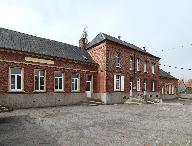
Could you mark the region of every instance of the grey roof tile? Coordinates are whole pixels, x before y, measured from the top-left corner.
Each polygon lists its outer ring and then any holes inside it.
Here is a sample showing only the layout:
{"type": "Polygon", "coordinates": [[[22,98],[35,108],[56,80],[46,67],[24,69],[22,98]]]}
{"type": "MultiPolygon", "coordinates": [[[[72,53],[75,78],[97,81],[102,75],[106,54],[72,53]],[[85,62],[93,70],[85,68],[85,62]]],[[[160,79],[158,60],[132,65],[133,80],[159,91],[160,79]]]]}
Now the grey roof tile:
{"type": "Polygon", "coordinates": [[[3,28],[0,27],[0,48],[10,49],[18,51],[22,51],[32,53],[51,56],[56,57],[73,60],[78,61],[88,62],[91,63],[95,63],[89,54],[86,50],[75,46],[60,42],[43,38],[30,35],[19,32],[14,31],[3,28]]]}
{"type": "Polygon", "coordinates": [[[120,44],[133,49],[137,51],[139,51],[149,55],[160,59],[159,57],[153,55],[148,52],[147,52],[136,46],[132,44],[126,42],[114,37],[107,34],[101,32],[101,33],[98,34],[92,41],[87,44],[86,48],[88,49],[97,44],[105,40],[107,40],[120,44]]]}
{"type": "Polygon", "coordinates": [[[159,69],[159,76],[161,77],[165,77],[166,78],[178,80],[178,79],[174,77],[168,73],[161,69],[159,69]]]}

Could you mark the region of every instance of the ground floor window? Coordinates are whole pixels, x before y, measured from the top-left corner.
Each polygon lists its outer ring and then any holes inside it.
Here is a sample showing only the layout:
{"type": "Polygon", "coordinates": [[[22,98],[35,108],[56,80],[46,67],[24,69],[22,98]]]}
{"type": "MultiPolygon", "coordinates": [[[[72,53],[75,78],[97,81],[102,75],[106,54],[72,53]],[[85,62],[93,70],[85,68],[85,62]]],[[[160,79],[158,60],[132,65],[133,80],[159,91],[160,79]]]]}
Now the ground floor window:
{"type": "Polygon", "coordinates": [[[22,78],[22,69],[20,68],[10,68],[10,90],[13,91],[22,91],[23,90],[22,87],[22,81],[23,83],[22,78]]]}
{"type": "Polygon", "coordinates": [[[77,73],[73,73],[72,76],[72,82],[71,83],[72,91],[79,91],[79,74],[77,73]]]}
{"type": "Polygon", "coordinates": [[[45,72],[42,70],[35,70],[35,91],[45,91],[45,72]]]}
{"type": "Polygon", "coordinates": [[[144,84],[143,82],[144,86],[143,88],[145,92],[147,89],[147,81],[148,80],[144,79],[144,84]]]}
{"type": "Polygon", "coordinates": [[[151,91],[154,92],[155,92],[155,81],[153,79],[151,82],[151,91]]]}
{"type": "Polygon", "coordinates": [[[114,91],[124,91],[124,76],[120,75],[114,75],[114,91]]]}
{"type": "Polygon", "coordinates": [[[56,71],[55,74],[55,91],[63,91],[63,73],[60,71],[56,71]]]}
{"type": "Polygon", "coordinates": [[[137,79],[137,91],[140,91],[140,79],[137,79]]]}

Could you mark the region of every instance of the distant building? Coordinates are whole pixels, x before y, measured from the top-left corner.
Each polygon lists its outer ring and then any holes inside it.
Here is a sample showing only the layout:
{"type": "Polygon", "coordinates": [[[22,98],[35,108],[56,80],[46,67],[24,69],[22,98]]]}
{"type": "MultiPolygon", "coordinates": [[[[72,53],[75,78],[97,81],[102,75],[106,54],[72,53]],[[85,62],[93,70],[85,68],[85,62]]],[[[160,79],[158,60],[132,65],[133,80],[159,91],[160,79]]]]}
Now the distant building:
{"type": "Polygon", "coordinates": [[[162,99],[168,99],[175,98],[178,93],[178,79],[174,77],[168,73],[164,71],[161,69],[159,69],[159,78],[160,84],[159,89],[162,99]]]}
{"type": "Polygon", "coordinates": [[[178,93],[182,93],[186,90],[186,86],[183,80],[179,80],[178,83],[178,93]]]}

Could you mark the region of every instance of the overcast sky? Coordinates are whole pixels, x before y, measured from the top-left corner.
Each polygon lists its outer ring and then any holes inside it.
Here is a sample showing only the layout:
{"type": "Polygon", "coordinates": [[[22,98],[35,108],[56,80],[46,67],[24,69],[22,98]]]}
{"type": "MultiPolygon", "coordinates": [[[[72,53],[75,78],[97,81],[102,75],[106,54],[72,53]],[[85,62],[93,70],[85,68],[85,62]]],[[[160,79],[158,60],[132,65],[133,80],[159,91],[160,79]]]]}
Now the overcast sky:
{"type": "Polygon", "coordinates": [[[2,27],[42,37],[64,42],[70,44],[77,45],[83,30],[83,29],[87,24],[88,28],[89,42],[100,32],[103,32],[116,37],[120,35],[122,40],[126,41],[140,47],[145,46],[149,52],[162,58],[160,62],[162,64],[161,68],[178,78],[187,80],[187,79],[192,78],[192,70],[188,72],[188,69],[192,69],[192,0],[98,0],[94,1],[88,0],[0,0],[0,27],[2,27]],[[171,67],[163,66],[164,64],[171,67]],[[185,68],[183,69],[177,69],[179,68],[185,68]]]}

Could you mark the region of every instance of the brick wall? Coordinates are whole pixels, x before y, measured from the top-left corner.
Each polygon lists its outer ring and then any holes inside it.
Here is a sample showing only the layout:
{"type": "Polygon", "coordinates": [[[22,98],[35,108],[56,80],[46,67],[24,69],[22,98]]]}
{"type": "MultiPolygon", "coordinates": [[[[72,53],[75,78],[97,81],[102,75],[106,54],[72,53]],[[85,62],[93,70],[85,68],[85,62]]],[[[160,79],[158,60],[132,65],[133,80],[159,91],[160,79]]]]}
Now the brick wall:
{"type": "MultiPolygon", "coordinates": [[[[136,81],[139,77],[141,80],[141,90],[143,87],[142,88],[143,82],[145,77],[147,80],[147,91],[150,92],[151,90],[151,80],[155,80],[156,82],[155,90],[158,91],[159,76],[158,72],[159,68],[159,59],[134,50],[130,48],[118,44],[110,41],[105,41],[89,49],[88,51],[92,57],[99,65],[99,70],[100,74],[98,74],[98,82],[101,83],[97,85],[102,86],[102,88],[98,89],[99,91],[106,92],[114,92],[114,74],[118,74],[126,76],[125,77],[125,92],[129,92],[130,91],[129,86],[130,78],[133,78],[133,87],[135,86],[136,88],[136,81]],[[129,71],[130,64],[129,60],[131,55],[136,60],[137,57],[141,60],[140,67],[140,71],[138,72],[135,70],[129,71]],[[118,51],[120,54],[120,61],[121,67],[115,67],[115,55],[118,51]],[[151,63],[155,63],[155,74],[151,73],[151,63]],[[149,73],[144,73],[144,61],[148,61],[147,68],[147,72],[149,73]]],[[[134,68],[136,69],[136,62],[134,68]]],[[[137,90],[132,90],[135,91],[137,90]]]]}
{"type": "Polygon", "coordinates": [[[4,93],[8,92],[9,84],[9,68],[12,67],[19,67],[24,69],[24,93],[28,93],[30,94],[34,93],[34,69],[38,69],[45,70],[46,74],[46,92],[54,92],[54,71],[62,71],[64,74],[64,89],[66,93],[70,93],[71,91],[71,73],[76,72],[80,74],[80,92],[85,92],[86,88],[86,75],[89,74],[93,75],[93,92],[97,92],[97,75],[98,65],[96,64],[87,63],[71,61],[62,59],[52,58],[54,57],[36,55],[34,54],[24,53],[13,51],[9,51],[9,52],[2,49],[0,49],[0,93],[4,93]],[[52,60],[56,63],[54,65],[42,64],[31,62],[26,62],[25,59],[26,55],[28,57],[32,57],[42,59],[47,59],[52,60]]]}

